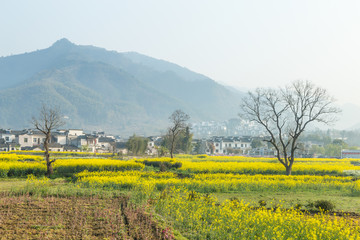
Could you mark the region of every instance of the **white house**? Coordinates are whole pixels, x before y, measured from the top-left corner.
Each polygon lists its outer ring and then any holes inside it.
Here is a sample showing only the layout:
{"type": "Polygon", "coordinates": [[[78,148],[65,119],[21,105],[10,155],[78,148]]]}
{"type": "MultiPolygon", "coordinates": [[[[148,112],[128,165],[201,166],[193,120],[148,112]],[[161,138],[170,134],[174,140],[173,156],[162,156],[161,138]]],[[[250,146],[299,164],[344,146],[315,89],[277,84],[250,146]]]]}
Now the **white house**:
{"type": "Polygon", "coordinates": [[[13,134],[11,130],[5,130],[1,129],[0,132],[0,138],[5,139],[3,140],[7,143],[15,142],[16,138],[16,135],[14,133],[13,134]]]}
{"type": "Polygon", "coordinates": [[[67,142],[65,143],[68,145],[75,145],[71,143],[73,142],[72,141],[76,139],[80,136],[81,136],[85,135],[83,131],[84,130],[78,129],[70,129],[66,131],[67,142]]]}
{"type": "Polygon", "coordinates": [[[0,151],[9,151],[20,150],[20,146],[16,143],[15,142],[7,143],[6,143],[4,139],[0,139],[0,151]]]}
{"type": "Polygon", "coordinates": [[[43,143],[44,143],[45,139],[45,135],[42,133],[38,131],[28,131],[27,133],[21,134],[18,137],[18,143],[19,143],[21,147],[31,147],[38,146],[43,143]]]}
{"type": "Polygon", "coordinates": [[[113,151],[115,147],[115,140],[113,138],[103,137],[99,137],[97,142],[96,143],[96,151],[99,152],[113,152],[113,151]]]}
{"type": "Polygon", "coordinates": [[[58,143],[62,145],[66,145],[67,143],[67,136],[63,133],[55,132],[57,133],[52,134],[52,142],[54,142],[58,143]]]}
{"type": "Polygon", "coordinates": [[[91,152],[95,152],[96,150],[96,146],[98,143],[98,139],[96,136],[90,135],[81,135],[73,139],[70,139],[69,145],[71,145],[75,146],[79,148],[86,147],[91,152]]]}
{"type": "Polygon", "coordinates": [[[70,136],[80,136],[85,135],[82,129],[70,129],[67,131],[67,135],[70,136]]]}
{"type": "Polygon", "coordinates": [[[64,148],[61,144],[57,143],[50,143],[49,146],[49,150],[55,152],[63,152],[64,150],[64,148]]]}
{"type": "MultiPolygon", "coordinates": [[[[213,137],[210,141],[211,144],[214,148],[214,154],[227,154],[233,150],[237,150],[242,154],[246,154],[251,148],[251,139],[247,137],[213,137]]],[[[207,153],[209,153],[212,151],[209,149],[207,149],[207,153]]]]}

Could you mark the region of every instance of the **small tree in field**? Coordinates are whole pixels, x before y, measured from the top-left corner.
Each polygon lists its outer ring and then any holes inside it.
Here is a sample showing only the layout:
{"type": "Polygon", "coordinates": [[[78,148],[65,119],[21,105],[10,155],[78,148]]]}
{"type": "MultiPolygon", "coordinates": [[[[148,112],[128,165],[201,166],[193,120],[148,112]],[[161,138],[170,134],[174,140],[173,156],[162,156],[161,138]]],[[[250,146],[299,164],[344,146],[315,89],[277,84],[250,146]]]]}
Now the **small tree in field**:
{"type": "Polygon", "coordinates": [[[44,154],[46,162],[47,167],[47,171],[46,176],[49,176],[48,177],[53,174],[53,170],[52,163],[56,160],[50,160],[49,144],[51,139],[51,132],[55,129],[60,127],[64,125],[65,123],[63,120],[60,110],[58,107],[50,107],[43,104],[41,107],[40,112],[38,117],[33,117],[32,119],[32,123],[34,127],[45,135],[44,148],[44,154]]]}
{"type": "Polygon", "coordinates": [[[136,136],[134,133],[134,135],[130,137],[126,144],[128,150],[134,154],[134,155],[143,154],[144,154],[147,148],[148,143],[149,139],[144,137],[136,136]]]}
{"type": "Polygon", "coordinates": [[[247,96],[243,100],[241,106],[242,111],[241,116],[250,121],[256,122],[262,126],[270,137],[267,141],[275,148],[276,156],[279,162],[285,167],[287,175],[291,175],[292,169],[294,162],[295,152],[299,147],[297,141],[308,126],[314,122],[328,124],[335,121],[335,114],[340,113],[339,109],[333,106],[334,99],[330,97],[325,89],[315,86],[309,82],[300,81],[296,81],[289,86],[277,89],[266,89],[260,88],[253,92],[249,92],[247,96]]]}
{"type": "Polygon", "coordinates": [[[190,118],[189,115],[188,115],[181,110],[175,110],[169,118],[171,125],[168,129],[167,134],[170,144],[170,155],[172,159],[175,148],[176,142],[180,134],[185,133],[186,129],[188,126],[187,122],[190,118]]]}

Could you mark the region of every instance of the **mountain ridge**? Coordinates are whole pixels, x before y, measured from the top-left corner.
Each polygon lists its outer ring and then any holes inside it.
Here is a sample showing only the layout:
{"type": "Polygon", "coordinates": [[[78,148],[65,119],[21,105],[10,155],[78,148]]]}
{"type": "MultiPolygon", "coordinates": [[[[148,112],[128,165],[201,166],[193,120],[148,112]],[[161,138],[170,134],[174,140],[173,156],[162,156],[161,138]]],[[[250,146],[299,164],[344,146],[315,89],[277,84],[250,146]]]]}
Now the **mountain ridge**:
{"type": "Polygon", "coordinates": [[[166,129],[168,122],[168,117],[175,109],[182,109],[190,115],[193,121],[222,121],[234,116],[240,103],[241,93],[232,92],[208,77],[172,63],[133,52],[120,53],[92,46],[77,45],[64,38],[57,41],[48,48],[18,55],[0,58],[0,106],[4,114],[0,114],[0,127],[30,127],[29,120],[36,114],[40,103],[45,102],[56,105],[60,105],[65,115],[70,116],[66,127],[79,127],[91,130],[104,130],[125,135],[134,133],[147,135],[152,134],[158,134],[166,129]]]}

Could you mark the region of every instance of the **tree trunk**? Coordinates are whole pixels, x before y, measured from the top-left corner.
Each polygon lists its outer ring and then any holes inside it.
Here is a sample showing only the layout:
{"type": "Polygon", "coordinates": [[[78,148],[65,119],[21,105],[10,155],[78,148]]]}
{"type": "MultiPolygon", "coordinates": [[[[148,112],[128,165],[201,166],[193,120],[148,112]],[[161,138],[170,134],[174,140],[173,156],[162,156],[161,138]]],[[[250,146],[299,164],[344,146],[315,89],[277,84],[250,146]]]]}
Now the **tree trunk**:
{"type": "Polygon", "coordinates": [[[172,141],[170,152],[171,159],[172,157],[173,159],[173,147],[174,149],[173,145],[174,145],[172,141]]]}
{"type": "Polygon", "coordinates": [[[290,176],[292,173],[292,165],[288,166],[286,168],[286,175],[290,176]]]}
{"type": "Polygon", "coordinates": [[[49,177],[53,174],[53,168],[51,164],[53,163],[51,162],[50,161],[49,144],[50,139],[49,135],[51,134],[46,134],[46,137],[44,143],[44,151],[45,151],[44,153],[47,167],[47,171],[46,176],[49,177]]]}
{"type": "Polygon", "coordinates": [[[173,158],[173,154],[175,142],[175,136],[173,133],[171,141],[171,145],[170,154],[171,158],[173,158]]]}
{"type": "Polygon", "coordinates": [[[49,177],[53,174],[53,170],[52,163],[51,162],[47,162],[47,171],[46,176],[49,177]]]}

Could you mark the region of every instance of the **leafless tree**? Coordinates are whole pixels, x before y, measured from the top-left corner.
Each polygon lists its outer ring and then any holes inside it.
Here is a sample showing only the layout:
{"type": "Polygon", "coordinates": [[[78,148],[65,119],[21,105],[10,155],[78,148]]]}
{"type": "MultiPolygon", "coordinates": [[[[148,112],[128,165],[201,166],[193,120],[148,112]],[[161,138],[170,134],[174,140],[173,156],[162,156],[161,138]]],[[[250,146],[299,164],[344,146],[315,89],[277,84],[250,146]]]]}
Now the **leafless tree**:
{"type": "Polygon", "coordinates": [[[214,154],[215,150],[215,146],[213,142],[207,142],[207,146],[210,151],[210,154],[214,154]]]}
{"type": "Polygon", "coordinates": [[[188,115],[181,110],[177,110],[173,112],[169,118],[170,121],[172,125],[168,128],[168,137],[170,141],[170,154],[171,158],[173,158],[173,154],[175,149],[176,141],[179,134],[185,131],[188,125],[187,121],[190,119],[189,115],[188,115]]]}
{"type": "Polygon", "coordinates": [[[44,154],[46,162],[47,167],[47,171],[46,175],[49,176],[53,174],[53,169],[52,164],[55,160],[56,159],[50,160],[49,144],[51,139],[51,132],[55,129],[60,127],[64,125],[65,123],[63,120],[61,112],[59,108],[57,107],[50,107],[44,104],[41,105],[39,116],[37,117],[33,117],[32,119],[32,123],[34,127],[45,135],[44,148],[44,154]]]}
{"type": "Polygon", "coordinates": [[[277,89],[266,89],[260,88],[253,92],[249,92],[242,102],[240,116],[250,121],[256,122],[262,126],[270,137],[266,140],[274,147],[278,161],[285,167],[287,175],[291,175],[292,169],[294,162],[295,152],[299,146],[297,142],[300,136],[311,123],[316,122],[327,124],[334,122],[336,119],[336,114],[341,111],[333,106],[334,100],[325,89],[318,87],[307,81],[295,81],[289,86],[277,89]]]}

